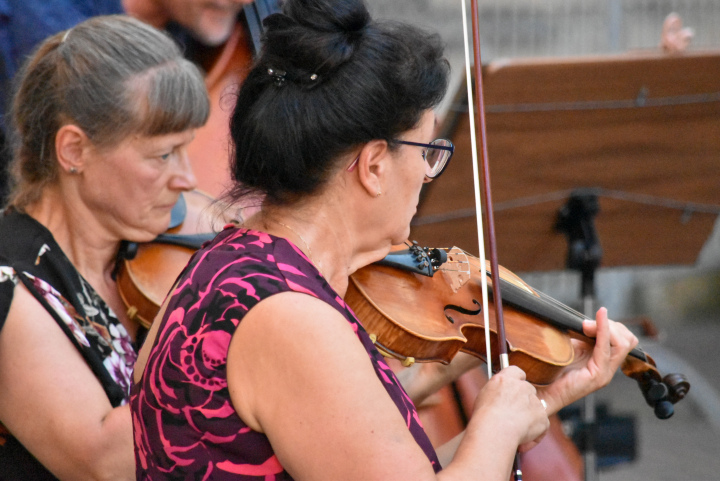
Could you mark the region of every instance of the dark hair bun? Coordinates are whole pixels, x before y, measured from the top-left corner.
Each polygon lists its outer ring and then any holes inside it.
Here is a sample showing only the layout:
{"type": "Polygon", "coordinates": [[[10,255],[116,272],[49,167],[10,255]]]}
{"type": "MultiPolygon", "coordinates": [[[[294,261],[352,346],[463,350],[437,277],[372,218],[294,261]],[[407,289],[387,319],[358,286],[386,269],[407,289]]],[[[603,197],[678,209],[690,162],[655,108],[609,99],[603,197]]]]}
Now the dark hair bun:
{"type": "Polygon", "coordinates": [[[349,154],[373,139],[383,139],[390,142],[404,132],[415,127],[426,110],[435,106],[444,97],[450,68],[443,56],[441,38],[408,24],[372,21],[362,0],[286,0],[284,14],[268,17],[264,48],[259,59],[242,84],[231,123],[231,133],[235,147],[232,170],[236,185],[230,197],[237,199],[250,194],[262,194],[266,204],[288,204],[303,196],[317,192],[349,154]]]}
{"type": "Polygon", "coordinates": [[[286,71],[289,77],[303,78],[315,74],[321,77],[334,71],[349,60],[354,53],[357,43],[361,40],[364,28],[371,22],[370,14],[362,1],[354,0],[295,0],[285,4],[284,13],[271,15],[265,21],[266,32],[265,57],[268,66],[286,71]]]}

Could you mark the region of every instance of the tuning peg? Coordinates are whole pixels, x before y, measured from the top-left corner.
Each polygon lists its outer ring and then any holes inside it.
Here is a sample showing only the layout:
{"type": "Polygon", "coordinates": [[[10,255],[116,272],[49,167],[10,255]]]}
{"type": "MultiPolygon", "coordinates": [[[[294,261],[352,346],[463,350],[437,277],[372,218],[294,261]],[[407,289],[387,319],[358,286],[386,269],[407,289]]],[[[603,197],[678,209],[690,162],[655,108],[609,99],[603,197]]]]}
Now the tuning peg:
{"type": "Polygon", "coordinates": [[[666,384],[652,379],[647,382],[644,393],[646,400],[651,406],[655,406],[658,402],[668,400],[669,390],[666,384]]]}
{"type": "Polygon", "coordinates": [[[670,401],[664,400],[665,401],[660,401],[655,404],[654,409],[655,414],[657,418],[664,420],[670,418],[674,413],[674,406],[670,401]]]}

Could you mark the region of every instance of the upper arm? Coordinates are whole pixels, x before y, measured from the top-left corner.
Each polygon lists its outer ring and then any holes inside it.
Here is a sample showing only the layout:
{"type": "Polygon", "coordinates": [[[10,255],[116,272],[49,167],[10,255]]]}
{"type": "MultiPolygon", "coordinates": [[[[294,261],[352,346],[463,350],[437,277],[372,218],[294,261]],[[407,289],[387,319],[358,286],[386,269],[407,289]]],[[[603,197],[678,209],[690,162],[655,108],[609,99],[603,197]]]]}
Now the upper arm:
{"type": "Polygon", "coordinates": [[[112,479],[134,479],[134,461],[130,415],[128,406],[113,409],[104,390],[80,354],[54,320],[23,285],[17,285],[5,325],[0,332],[0,384],[3,393],[0,397],[0,419],[19,441],[43,464],[60,477],[87,479],[103,472],[112,479]]]}
{"type": "Polygon", "coordinates": [[[332,307],[310,296],[298,293],[281,293],[264,300],[244,317],[232,339],[228,355],[228,382],[231,398],[238,414],[251,427],[267,435],[282,465],[297,479],[410,479],[414,480],[435,479],[430,463],[410,433],[403,418],[375,373],[367,353],[348,322],[332,307]]]}

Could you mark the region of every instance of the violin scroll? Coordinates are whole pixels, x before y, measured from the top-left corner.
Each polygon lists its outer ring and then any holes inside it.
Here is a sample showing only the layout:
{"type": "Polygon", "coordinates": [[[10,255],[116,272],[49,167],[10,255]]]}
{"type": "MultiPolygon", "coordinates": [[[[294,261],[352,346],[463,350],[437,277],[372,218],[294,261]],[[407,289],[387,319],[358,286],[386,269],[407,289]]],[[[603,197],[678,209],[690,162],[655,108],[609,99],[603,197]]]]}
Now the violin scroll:
{"type": "Polygon", "coordinates": [[[677,373],[669,374],[662,377],[656,367],[655,361],[648,355],[640,350],[645,359],[630,356],[626,359],[621,368],[624,374],[636,380],[648,405],[653,408],[656,416],[660,419],[669,419],[674,413],[674,405],[685,397],[690,388],[690,384],[685,375],[677,373]]]}

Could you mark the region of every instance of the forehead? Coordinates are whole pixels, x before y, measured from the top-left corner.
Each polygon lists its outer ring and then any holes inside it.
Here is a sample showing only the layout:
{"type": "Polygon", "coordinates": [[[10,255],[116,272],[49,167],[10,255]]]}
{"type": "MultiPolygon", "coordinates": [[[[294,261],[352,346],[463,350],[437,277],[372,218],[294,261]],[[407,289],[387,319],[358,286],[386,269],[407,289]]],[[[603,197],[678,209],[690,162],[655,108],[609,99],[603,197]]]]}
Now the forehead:
{"type": "Polygon", "coordinates": [[[187,145],[194,137],[194,129],[189,129],[185,131],[166,134],[154,135],[147,135],[135,133],[128,135],[116,142],[108,145],[96,145],[96,149],[105,155],[115,153],[121,154],[131,152],[135,152],[144,155],[158,155],[181,145],[187,145]]]}
{"type": "Polygon", "coordinates": [[[191,128],[183,131],[156,135],[146,135],[138,134],[129,136],[126,140],[128,144],[133,146],[141,150],[148,150],[161,149],[188,144],[194,138],[195,130],[191,128]]]}

